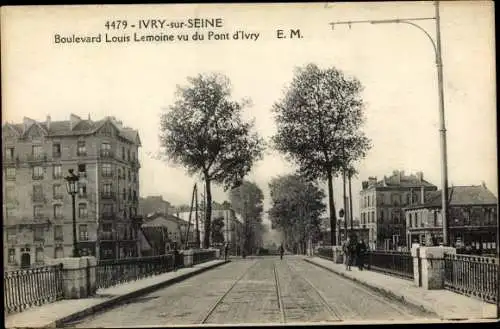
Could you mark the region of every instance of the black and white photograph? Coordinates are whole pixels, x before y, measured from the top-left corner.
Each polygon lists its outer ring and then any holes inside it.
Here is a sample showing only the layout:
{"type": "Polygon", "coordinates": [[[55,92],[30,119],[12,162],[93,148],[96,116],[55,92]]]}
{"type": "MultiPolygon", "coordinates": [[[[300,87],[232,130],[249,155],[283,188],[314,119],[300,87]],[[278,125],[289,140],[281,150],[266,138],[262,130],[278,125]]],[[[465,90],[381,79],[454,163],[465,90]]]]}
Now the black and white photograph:
{"type": "Polygon", "coordinates": [[[1,10],[2,153],[4,324],[6,328],[113,328],[239,325],[251,326],[284,325],[429,324],[497,322],[500,308],[499,225],[494,1],[382,1],[374,2],[260,3],[3,6],[1,10]]]}

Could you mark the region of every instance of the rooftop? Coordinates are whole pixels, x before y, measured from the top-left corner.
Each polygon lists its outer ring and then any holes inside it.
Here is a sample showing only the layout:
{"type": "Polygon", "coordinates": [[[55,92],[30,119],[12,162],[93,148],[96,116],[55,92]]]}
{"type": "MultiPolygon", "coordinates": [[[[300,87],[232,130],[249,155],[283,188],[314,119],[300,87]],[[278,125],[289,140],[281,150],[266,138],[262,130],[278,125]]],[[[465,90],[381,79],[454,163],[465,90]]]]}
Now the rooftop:
{"type": "Polygon", "coordinates": [[[407,175],[402,171],[395,170],[391,176],[386,176],[381,180],[377,180],[377,177],[369,177],[367,181],[363,181],[362,184],[363,189],[373,188],[390,187],[435,187],[435,185],[425,180],[422,172],[418,172],[414,174],[407,175]]]}
{"type": "Polygon", "coordinates": [[[115,128],[119,136],[131,142],[140,145],[140,141],[138,131],[128,127],[124,127],[121,121],[119,121],[114,117],[107,117],[101,120],[95,121],[91,120],[90,116],[86,119],[82,119],[78,116],[71,114],[69,120],[59,121],[52,121],[49,115],[45,121],[37,121],[33,119],[25,117],[22,123],[6,123],[2,126],[4,131],[10,131],[19,137],[24,137],[33,129],[38,129],[43,135],[54,136],[69,136],[90,135],[105,127],[107,122],[115,128]]]}
{"type": "MultiPolygon", "coordinates": [[[[450,206],[456,206],[461,205],[465,206],[482,205],[494,205],[498,203],[497,197],[484,185],[458,186],[448,187],[448,197],[450,206]]],[[[427,196],[424,204],[407,207],[407,209],[428,208],[441,207],[442,190],[430,192],[427,196]]]]}

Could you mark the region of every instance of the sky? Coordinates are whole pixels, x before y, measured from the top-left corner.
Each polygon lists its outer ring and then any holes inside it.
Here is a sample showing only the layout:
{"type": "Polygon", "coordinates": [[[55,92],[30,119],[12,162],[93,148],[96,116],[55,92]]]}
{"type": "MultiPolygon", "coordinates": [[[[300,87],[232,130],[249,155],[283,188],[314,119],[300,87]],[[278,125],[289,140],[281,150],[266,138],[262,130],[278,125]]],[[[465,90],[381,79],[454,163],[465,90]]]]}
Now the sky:
{"type": "MultiPolygon", "coordinates": [[[[25,116],[43,122],[48,114],[54,120],[68,120],[70,113],[98,120],[106,116],[116,116],[125,125],[138,130],[142,141],[139,157],[142,167],[140,171],[140,196],[160,195],[175,205],[189,203],[195,177],[189,177],[183,168],[154,159],[159,150],[159,116],[173,102],[176,85],[186,85],[187,77],[206,72],[224,73],[231,80],[234,99],[250,98],[253,104],[244,114],[247,119],[255,118],[256,129],[267,141],[276,131],[271,110],[273,103],[280,99],[296,68],[313,62],[323,68],[334,67],[360,80],[363,86],[366,121],[364,128],[373,145],[366,158],[358,162],[359,177],[352,181],[354,214],[358,217],[360,183],[371,175],[380,179],[396,170],[412,173],[422,171],[426,180],[441,187],[441,173],[437,77],[432,45],[423,32],[406,24],[357,24],[332,28],[329,23],[333,21],[427,17],[435,16],[433,2],[391,2],[387,3],[361,3],[258,5],[185,5],[37,7],[2,8],[2,121],[20,123],[25,116]],[[233,34],[237,30],[260,34],[257,40],[234,40],[146,43],[54,44],[54,35],[98,35],[153,34],[161,31],[131,29],[118,31],[106,31],[105,22],[114,19],[127,20],[129,26],[140,19],[166,19],[170,21],[185,21],[189,18],[219,18],[223,19],[223,28],[199,30],[233,34]],[[276,29],[300,29],[303,39],[276,39],[276,29]]],[[[493,2],[459,1],[441,3],[441,28],[449,181],[450,185],[478,185],[483,182],[497,196],[496,117],[493,2]]],[[[263,160],[255,164],[248,178],[258,184],[264,192],[266,211],[270,204],[268,183],[274,177],[293,172],[295,166],[274,150],[267,150],[263,160]]],[[[342,207],[342,182],[337,178],[334,183],[336,208],[342,207]]],[[[229,199],[221,187],[214,186],[214,200],[220,202],[229,199]]],[[[435,36],[435,21],[418,21],[431,36],[435,36]]],[[[195,33],[193,29],[162,30],[169,34],[195,33]]]]}

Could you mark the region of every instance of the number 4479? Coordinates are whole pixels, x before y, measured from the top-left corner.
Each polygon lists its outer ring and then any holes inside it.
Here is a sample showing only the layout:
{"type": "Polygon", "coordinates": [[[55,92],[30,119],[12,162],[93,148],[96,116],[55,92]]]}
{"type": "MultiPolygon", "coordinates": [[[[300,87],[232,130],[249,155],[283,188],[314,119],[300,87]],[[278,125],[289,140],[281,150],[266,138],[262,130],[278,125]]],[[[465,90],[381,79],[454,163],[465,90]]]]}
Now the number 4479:
{"type": "Polygon", "coordinates": [[[111,29],[123,29],[127,28],[127,21],[125,20],[115,20],[113,21],[106,21],[105,26],[108,30],[111,29]]]}

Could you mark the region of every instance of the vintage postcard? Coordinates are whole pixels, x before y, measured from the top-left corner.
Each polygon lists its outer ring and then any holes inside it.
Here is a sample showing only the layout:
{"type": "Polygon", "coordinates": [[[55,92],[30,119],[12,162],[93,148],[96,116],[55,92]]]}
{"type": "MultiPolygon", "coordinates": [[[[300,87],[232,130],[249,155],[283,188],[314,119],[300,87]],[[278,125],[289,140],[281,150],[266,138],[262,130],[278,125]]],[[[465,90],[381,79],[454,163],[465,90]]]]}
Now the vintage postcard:
{"type": "Polygon", "coordinates": [[[454,321],[496,321],[499,307],[498,183],[494,6],[492,1],[404,1],[396,2],[319,3],[8,6],[1,8],[4,318],[6,327],[143,327],[156,326],[439,323],[454,321]]]}

